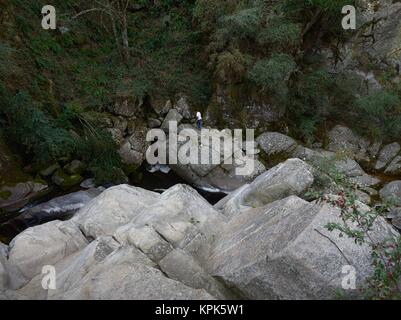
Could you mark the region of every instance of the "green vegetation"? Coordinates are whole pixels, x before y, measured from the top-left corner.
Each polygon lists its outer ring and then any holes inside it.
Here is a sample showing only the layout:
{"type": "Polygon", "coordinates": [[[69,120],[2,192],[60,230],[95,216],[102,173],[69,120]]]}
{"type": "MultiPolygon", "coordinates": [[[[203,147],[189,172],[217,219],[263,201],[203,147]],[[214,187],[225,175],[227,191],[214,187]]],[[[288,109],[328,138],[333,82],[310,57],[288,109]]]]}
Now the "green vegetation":
{"type": "Polygon", "coordinates": [[[115,174],[121,164],[112,139],[106,132],[95,128],[76,110],[68,106],[63,109],[59,117],[53,119],[33,103],[29,94],[22,92],[11,98],[7,97],[4,88],[0,93],[0,98],[3,102],[3,111],[5,132],[13,143],[22,147],[25,153],[32,156],[34,161],[44,164],[63,159],[70,160],[76,158],[81,159],[90,164],[92,171],[96,177],[98,183],[121,181],[121,173],[115,174]],[[80,125],[75,124],[78,121],[80,125]]]}
{"type": "Polygon", "coordinates": [[[364,129],[373,135],[380,136],[387,136],[393,139],[398,139],[401,133],[401,101],[399,96],[393,91],[379,91],[372,94],[360,98],[355,101],[355,107],[359,114],[364,114],[363,121],[364,129]]]}
{"type": "Polygon", "coordinates": [[[348,183],[342,185],[344,190],[338,193],[338,198],[334,200],[328,200],[324,198],[323,201],[327,201],[341,209],[342,223],[330,223],[325,227],[330,231],[338,230],[340,237],[345,236],[354,239],[356,245],[368,245],[371,249],[372,253],[371,257],[374,270],[373,275],[368,278],[366,287],[363,290],[367,299],[394,299],[398,300],[401,299],[401,294],[399,288],[399,283],[401,279],[401,236],[389,236],[383,241],[376,240],[370,236],[370,232],[381,223],[378,218],[384,219],[391,205],[387,204],[374,207],[368,210],[363,209],[356,203],[355,188],[352,184],[348,183]]]}
{"type": "Polygon", "coordinates": [[[401,299],[401,292],[399,287],[401,280],[401,236],[387,234],[382,241],[371,236],[371,231],[383,224],[387,214],[393,205],[391,203],[387,203],[365,208],[357,201],[356,191],[358,190],[358,186],[352,182],[342,173],[336,169],[333,163],[334,159],[323,159],[318,166],[320,172],[319,179],[321,185],[311,189],[305,196],[310,200],[316,200],[321,203],[325,203],[336,207],[340,209],[341,219],[340,223],[329,222],[325,227],[331,232],[336,231],[339,237],[347,236],[355,241],[355,245],[368,245],[372,252],[371,256],[372,266],[374,270],[373,274],[367,279],[367,283],[362,291],[367,299],[394,299],[398,300],[401,299]],[[328,184],[327,177],[334,186],[333,194],[328,196],[322,189],[328,184]],[[322,179],[321,176],[326,176],[326,179],[322,179]]]}
{"type": "Polygon", "coordinates": [[[0,3],[3,32],[0,36],[0,84],[2,88],[1,99],[6,102],[0,113],[0,121],[8,128],[6,133],[24,155],[40,162],[76,157],[91,162],[90,166],[104,182],[104,169],[120,177],[121,162],[115,152],[108,151],[116,148],[100,128],[98,116],[111,111],[116,102],[125,99],[139,108],[139,118],[151,111],[151,102],[173,100],[179,94],[186,94],[197,109],[208,109],[224,126],[229,119],[223,117],[215,98],[219,91],[227,96],[224,100],[238,117],[240,123],[247,113],[242,109],[248,99],[256,97],[261,105],[276,105],[285,111],[284,122],[294,136],[307,142],[313,142],[320,129],[333,119],[347,123],[376,137],[391,139],[400,135],[401,130],[400,89],[389,81],[385,91],[368,95],[362,93],[360,83],[341,73],[332,74],[326,63],[328,51],[337,60],[341,44],[353,34],[341,28],[341,6],[352,3],[347,0],[285,0],[281,1],[243,0],[218,1],[214,0],[135,0],[122,1],[128,6],[117,6],[118,1],[103,0],[74,3],[58,0],[52,2],[58,13],[58,30],[50,31],[41,29],[39,14],[42,6],[35,1],[12,0],[0,3]],[[102,146],[95,143],[100,134],[103,138],[102,146]],[[85,115],[95,116],[90,120],[85,115]]]}

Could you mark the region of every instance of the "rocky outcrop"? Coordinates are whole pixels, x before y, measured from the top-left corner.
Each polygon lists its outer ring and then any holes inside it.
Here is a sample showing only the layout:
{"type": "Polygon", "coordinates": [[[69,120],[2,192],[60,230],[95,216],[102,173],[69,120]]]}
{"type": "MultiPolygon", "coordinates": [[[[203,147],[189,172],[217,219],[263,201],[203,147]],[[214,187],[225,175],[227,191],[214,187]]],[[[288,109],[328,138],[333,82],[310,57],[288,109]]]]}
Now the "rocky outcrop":
{"type": "Polygon", "coordinates": [[[131,135],[127,138],[125,140],[118,151],[124,163],[128,165],[132,165],[137,167],[140,166],[145,159],[145,155],[147,146],[148,145],[146,141],[147,128],[143,125],[139,124],[135,124],[135,129],[131,135]]]}
{"type": "Polygon", "coordinates": [[[10,243],[8,265],[17,271],[12,278],[11,289],[17,289],[23,286],[17,293],[20,298],[79,299],[209,299],[213,298],[204,288],[208,287],[216,296],[224,290],[219,283],[205,273],[192,254],[200,254],[208,251],[207,239],[212,240],[218,232],[217,226],[224,223],[224,218],[192,188],[179,184],[161,195],[137,188],[122,185],[108,189],[94,201],[80,211],[72,220],[64,222],[56,221],[27,230],[10,243]],[[58,273],[56,291],[44,290],[41,286],[41,269],[43,265],[54,265],[58,273]],[[185,260],[188,268],[179,271],[174,261],[179,264],[185,260]],[[87,239],[94,239],[89,245],[87,239]],[[170,276],[165,276],[159,269],[170,276]],[[196,269],[198,276],[192,272],[196,269]]]}
{"type": "Polygon", "coordinates": [[[384,70],[398,70],[401,63],[400,43],[399,34],[401,27],[400,21],[401,13],[401,3],[389,0],[370,1],[364,0],[360,0],[358,3],[357,23],[358,21],[358,33],[345,44],[338,54],[328,54],[328,58],[330,65],[334,72],[344,72],[349,78],[360,82],[364,84],[360,89],[362,94],[367,94],[375,92],[382,89],[377,72],[384,70]],[[375,65],[373,72],[371,65],[375,65]]]}
{"type": "Polygon", "coordinates": [[[37,225],[45,223],[52,220],[65,219],[69,218],[80,209],[86,205],[103,191],[103,188],[99,187],[100,188],[91,188],[84,191],[80,191],[54,198],[47,202],[42,203],[27,209],[21,213],[5,222],[0,225],[0,232],[3,235],[7,234],[7,239],[10,240],[27,228],[37,225]]]}
{"type": "Polygon", "coordinates": [[[376,63],[379,65],[384,62],[388,62],[393,63],[394,66],[401,63],[401,56],[399,50],[398,51],[400,45],[399,34],[401,27],[400,21],[401,11],[401,4],[397,2],[391,3],[391,1],[380,1],[381,5],[377,11],[368,15],[364,26],[362,26],[362,31],[359,38],[361,41],[356,43],[356,48],[361,51],[370,58],[371,61],[376,63]]]}
{"type": "Polygon", "coordinates": [[[0,209],[4,209],[10,211],[15,211],[20,209],[26,205],[30,201],[48,192],[48,185],[43,181],[29,181],[27,182],[22,182],[12,185],[5,185],[0,188],[0,209]]]}
{"type": "MultiPolygon", "coordinates": [[[[190,161],[188,165],[181,162],[174,164],[170,164],[171,168],[186,181],[201,188],[218,189],[224,191],[232,191],[251,181],[260,174],[265,171],[265,167],[257,158],[255,149],[244,152],[242,142],[232,136],[230,131],[224,130],[220,131],[216,130],[210,130],[209,139],[202,140],[201,135],[192,126],[188,125],[179,127],[179,132],[178,141],[185,141],[177,143],[177,150],[172,152],[177,154],[186,152],[189,146],[197,152],[196,162],[190,161]],[[243,173],[239,173],[239,168],[251,168],[243,173]],[[202,161],[202,154],[208,155],[208,159],[202,161]],[[215,141],[220,142],[220,146],[214,144],[215,141]],[[187,141],[191,135],[194,139],[187,141]],[[227,141],[229,145],[224,142],[227,141]]],[[[171,150],[174,146],[169,146],[171,150]]]]}
{"type": "Polygon", "coordinates": [[[245,127],[263,130],[267,129],[268,125],[278,121],[285,115],[285,105],[276,103],[267,95],[262,93],[254,87],[249,88],[245,83],[229,83],[225,84],[219,83],[212,95],[208,110],[205,113],[205,119],[210,125],[231,128],[238,128],[245,127]]]}
{"type": "Polygon", "coordinates": [[[9,274],[10,278],[10,289],[19,289],[30,281],[33,277],[42,272],[42,268],[47,265],[53,265],[64,258],[85,247],[89,243],[83,235],[76,224],[70,221],[62,222],[56,220],[51,222],[28,229],[19,235],[10,243],[7,263],[8,269],[13,271],[9,274]]]}
{"type": "Polygon", "coordinates": [[[174,109],[170,109],[161,126],[161,128],[167,131],[168,133],[169,126],[169,122],[173,122],[177,125],[179,125],[183,118],[183,117],[179,112],[178,110],[174,109]]]}
{"type": "MultiPolygon", "coordinates": [[[[393,143],[385,146],[384,146],[382,150],[380,151],[377,162],[375,166],[376,171],[377,170],[384,170],[389,163],[398,155],[401,149],[400,145],[396,142],[393,143]]],[[[392,166],[396,165],[392,163],[392,166]]]]}
{"type": "Polygon", "coordinates": [[[87,238],[94,239],[98,237],[107,235],[112,236],[119,227],[127,223],[146,207],[157,201],[159,194],[138,188],[123,185],[121,186],[108,189],[98,196],[96,200],[90,203],[82,209],[74,216],[72,220],[79,225],[80,229],[87,238]]]}
{"type": "Polygon", "coordinates": [[[354,158],[359,161],[366,161],[368,157],[367,155],[370,143],[367,139],[361,137],[345,126],[338,125],[328,132],[328,142],[327,149],[328,151],[345,153],[348,156],[354,158]]]}
{"type": "Polygon", "coordinates": [[[306,191],[312,184],[314,180],[312,168],[304,162],[298,159],[290,159],[285,162],[280,164],[261,175],[250,184],[242,187],[225,198],[215,205],[215,206],[228,216],[232,216],[240,214],[245,207],[259,207],[280,199],[293,195],[300,195],[306,191]]]}
{"type": "MultiPolygon", "coordinates": [[[[366,246],[356,246],[351,239],[345,237],[340,238],[336,232],[331,233],[326,230],[325,225],[330,222],[340,222],[340,216],[339,211],[331,207],[311,204],[294,196],[287,198],[256,209],[251,209],[234,217],[220,234],[209,260],[210,273],[224,281],[226,285],[239,291],[242,296],[253,299],[332,299],[341,288],[341,283],[343,278],[342,269],[344,265],[351,265],[355,267],[358,277],[357,283],[361,284],[366,277],[371,274],[370,255],[370,249],[366,246]]],[[[376,227],[375,235],[392,233],[391,229],[383,219],[376,227]]]]}
{"type": "Polygon", "coordinates": [[[59,187],[64,190],[67,190],[71,188],[76,185],[78,185],[83,181],[83,177],[78,174],[74,174],[70,175],[63,171],[63,170],[59,169],[53,174],[52,178],[52,182],[59,187]]]}
{"type": "Polygon", "coordinates": [[[297,142],[292,138],[277,132],[265,132],[256,139],[260,148],[264,151],[268,158],[276,156],[281,156],[282,158],[286,156],[290,156],[297,146],[297,142]]]}
{"type": "MultiPolygon", "coordinates": [[[[371,271],[369,247],[356,245],[353,240],[328,231],[325,227],[326,223],[340,221],[340,212],[335,208],[307,202],[295,196],[303,193],[314,181],[311,166],[298,159],[290,159],[260,176],[252,183],[240,188],[214,207],[189,186],[177,185],[160,194],[125,185],[116,186],[106,190],[84,207],[69,221],[55,221],[29,229],[16,237],[0,256],[4,282],[0,288],[3,298],[34,299],[236,299],[332,299],[341,287],[343,265],[353,265],[357,270],[359,288],[371,271]],[[43,289],[41,272],[44,265],[54,266],[56,271],[56,289],[43,289]]],[[[394,232],[385,220],[379,220],[372,233],[372,237],[383,237],[394,232]]]]}
{"type": "Polygon", "coordinates": [[[386,201],[397,206],[401,206],[401,181],[393,181],[384,186],[380,191],[380,196],[383,201],[386,201]]]}

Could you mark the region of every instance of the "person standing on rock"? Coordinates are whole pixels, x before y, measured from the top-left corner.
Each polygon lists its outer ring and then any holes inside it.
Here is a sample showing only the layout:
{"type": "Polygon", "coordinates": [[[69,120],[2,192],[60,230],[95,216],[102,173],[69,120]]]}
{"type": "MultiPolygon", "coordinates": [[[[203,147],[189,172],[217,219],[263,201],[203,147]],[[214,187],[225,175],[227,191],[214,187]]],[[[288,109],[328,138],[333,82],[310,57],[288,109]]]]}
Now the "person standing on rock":
{"type": "Polygon", "coordinates": [[[197,121],[196,119],[196,121],[197,129],[200,130],[202,129],[202,117],[200,112],[198,111],[196,114],[197,121]]]}

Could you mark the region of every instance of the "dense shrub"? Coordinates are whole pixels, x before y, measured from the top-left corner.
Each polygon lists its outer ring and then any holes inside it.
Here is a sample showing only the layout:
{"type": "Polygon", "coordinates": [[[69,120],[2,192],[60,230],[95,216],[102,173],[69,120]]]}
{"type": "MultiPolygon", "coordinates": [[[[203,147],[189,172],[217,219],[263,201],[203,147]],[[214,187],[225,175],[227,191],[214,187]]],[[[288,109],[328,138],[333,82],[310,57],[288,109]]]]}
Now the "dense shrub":
{"type": "Polygon", "coordinates": [[[381,138],[386,137],[392,139],[398,139],[401,134],[401,102],[400,98],[396,93],[389,91],[378,91],[367,96],[361,97],[355,101],[355,108],[360,116],[361,124],[365,130],[376,138],[380,137],[381,138]]]}
{"type": "Polygon", "coordinates": [[[267,88],[271,90],[276,89],[285,85],[285,83],[289,78],[292,72],[294,72],[296,68],[296,64],[291,56],[284,54],[277,54],[268,59],[263,59],[256,62],[254,66],[250,69],[249,74],[249,78],[262,87],[267,88]]]}
{"type": "MultiPolygon", "coordinates": [[[[21,92],[16,95],[6,102],[3,107],[3,111],[7,120],[6,131],[11,139],[13,141],[24,148],[27,153],[31,153],[38,162],[46,162],[66,157],[70,158],[75,151],[75,142],[73,137],[67,130],[56,127],[52,119],[37,107],[33,103],[29,95],[25,92],[21,92]]],[[[4,97],[4,93],[1,95],[4,97]]]]}
{"type": "Polygon", "coordinates": [[[57,119],[52,118],[33,103],[31,97],[25,91],[11,97],[4,88],[0,87],[0,98],[3,103],[2,115],[5,131],[10,141],[21,148],[32,163],[44,164],[55,161],[64,160],[80,159],[88,163],[98,183],[121,182],[123,178],[121,167],[121,159],[116,151],[116,147],[110,135],[103,131],[98,129],[88,122],[80,114],[82,108],[72,105],[65,107],[57,119]]]}
{"type": "Polygon", "coordinates": [[[268,26],[264,28],[260,32],[257,37],[258,41],[261,45],[267,45],[284,49],[294,46],[298,45],[301,40],[301,28],[299,24],[287,20],[287,19],[280,17],[272,17],[269,21],[268,26]]]}

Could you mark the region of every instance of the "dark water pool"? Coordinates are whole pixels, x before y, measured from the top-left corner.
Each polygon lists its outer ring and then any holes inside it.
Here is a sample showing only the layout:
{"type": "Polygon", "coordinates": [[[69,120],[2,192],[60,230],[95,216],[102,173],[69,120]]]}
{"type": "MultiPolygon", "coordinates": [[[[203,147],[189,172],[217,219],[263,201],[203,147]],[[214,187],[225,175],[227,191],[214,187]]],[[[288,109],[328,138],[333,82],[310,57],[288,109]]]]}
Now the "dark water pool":
{"type": "MultiPolygon", "coordinates": [[[[140,187],[144,189],[155,191],[160,193],[165,190],[177,184],[189,184],[171,170],[167,174],[159,171],[152,173],[147,170],[145,166],[143,166],[140,171],[143,176],[142,180],[138,183],[133,185],[140,187]]],[[[200,195],[204,197],[207,201],[213,205],[215,204],[227,195],[226,193],[217,191],[213,192],[201,189],[196,186],[191,186],[197,190],[200,195]]]]}
{"type": "MultiPolygon", "coordinates": [[[[51,219],[47,216],[42,217],[39,213],[34,215],[24,214],[22,209],[20,212],[6,213],[0,214],[0,241],[7,244],[17,235],[26,229],[30,227],[42,224],[56,219],[61,220],[69,219],[73,213],[66,212],[51,219]]],[[[142,188],[160,193],[169,188],[177,184],[188,184],[172,171],[165,173],[159,171],[152,173],[147,170],[146,166],[142,166],[140,169],[140,173],[143,177],[137,182],[132,182],[131,184],[142,188]]],[[[53,198],[68,194],[79,190],[79,187],[65,192],[55,189],[44,197],[32,203],[28,204],[26,208],[34,206],[48,201],[53,198]]],[[[226,193],[220,192],[212,192],[203,190],[194,186],[194,187],[209,203],[214,204],[226,196],[226,193]]]]}

